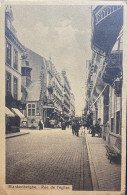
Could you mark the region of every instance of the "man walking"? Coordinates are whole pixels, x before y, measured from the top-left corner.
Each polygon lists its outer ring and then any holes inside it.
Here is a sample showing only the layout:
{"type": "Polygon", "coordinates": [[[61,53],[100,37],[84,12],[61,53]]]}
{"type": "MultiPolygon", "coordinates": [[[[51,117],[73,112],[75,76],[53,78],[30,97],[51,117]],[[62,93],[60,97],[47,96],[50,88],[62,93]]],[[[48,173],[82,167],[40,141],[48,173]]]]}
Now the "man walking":
{"type": "Polygon", "coordinates": [[[76,137],[77,136],[79,136],[79,133],[80,125],[78,121],[76,121],[75,130],[76,137]]]}
{"type": "Polygon", "coordinates": [[[74,120],[72,123],[72,133],[74,136],[75,132],[75,125],[76,127],[74,120]]]}

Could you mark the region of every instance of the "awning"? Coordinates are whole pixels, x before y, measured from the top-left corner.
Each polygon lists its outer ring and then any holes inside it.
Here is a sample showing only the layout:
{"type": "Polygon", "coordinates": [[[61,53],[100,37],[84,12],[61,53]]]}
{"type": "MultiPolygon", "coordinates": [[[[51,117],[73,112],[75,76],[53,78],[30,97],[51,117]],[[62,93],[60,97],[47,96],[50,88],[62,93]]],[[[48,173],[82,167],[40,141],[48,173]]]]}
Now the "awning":
{"type": "Polygon", "coordinates": [[[14,108],[11,109],[21,118],[25,118],[25,117],[18,109],[14,108]]]}
{"type": "Polygon", "coordinates": [[[5,109],[5,114],[9,117],[15,117],[14,113],[12,113],[6,106],[5,109]]]}

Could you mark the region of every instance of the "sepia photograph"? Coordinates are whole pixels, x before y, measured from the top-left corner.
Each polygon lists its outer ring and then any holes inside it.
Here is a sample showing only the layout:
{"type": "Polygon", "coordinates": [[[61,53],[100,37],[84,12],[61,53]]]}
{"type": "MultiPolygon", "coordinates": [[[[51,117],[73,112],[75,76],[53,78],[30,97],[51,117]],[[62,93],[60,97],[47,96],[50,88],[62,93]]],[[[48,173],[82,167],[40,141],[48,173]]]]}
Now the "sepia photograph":
{"type": "Polygon", "coordinates": [[[5,183],[8,190],[22,190],[39,189],[44,194],[49,190],[55,190],[67,192],[86,192],[103,191],[120,193],[123,188],[121,184],[124,177],[122,179],[122,164],[124,163],[122,146],[123,142],[123,135],[126,131],[126,127],[123,123],[123,119],[126,118],[123,114],[124,85],[123,84],[123,57],[124,7],[122,4],[88,4],[81,5],[73,4],[24,4],[10,3],[4,5],[4,24],[5,32],[4,36],[5,46],[5,151],[5,183]]]}

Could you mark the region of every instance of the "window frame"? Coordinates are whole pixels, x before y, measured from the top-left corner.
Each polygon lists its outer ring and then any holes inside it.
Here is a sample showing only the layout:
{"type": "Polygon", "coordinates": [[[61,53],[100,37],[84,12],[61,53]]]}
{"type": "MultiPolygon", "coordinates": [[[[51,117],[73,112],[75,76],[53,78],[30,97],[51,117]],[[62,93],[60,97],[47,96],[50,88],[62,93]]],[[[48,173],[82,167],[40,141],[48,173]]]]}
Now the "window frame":
{"type": "Polygon", "coordinates": [[[28,103],[27,106],[27,117],[32,117],[36,116],[36,103],[28,103]],[[33,115],[32,111],[33,112],[34,109],[34,115],[33,115]],[[30,109],[30,114],[29,115],[29,111],[30,109]],[[32,107],[34,104],[34,108],[32,107]],[[30,104],[30,108],[29,107],[30,104]]]}
{"type": "Polygon", "coordinates": [[[121,135],[121,113],[122,112],[118,111],[116,113],[116,133],[117,135],[121,135]]]}
{"type": "Polygon", "coordinates": [[[115,122],[115,120],[113,116],[111,119],[111,132],[114,132],[115,122]]]}

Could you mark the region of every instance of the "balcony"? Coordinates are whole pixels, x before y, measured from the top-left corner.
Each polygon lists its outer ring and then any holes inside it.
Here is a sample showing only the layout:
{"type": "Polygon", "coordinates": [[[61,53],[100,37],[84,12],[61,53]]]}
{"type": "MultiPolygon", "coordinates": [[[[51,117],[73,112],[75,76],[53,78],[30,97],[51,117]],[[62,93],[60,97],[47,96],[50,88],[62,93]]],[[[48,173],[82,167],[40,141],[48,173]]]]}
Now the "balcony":
{"type": "Polygon", "coordinates": [[[92,39],[92,49],[94,50],[98,49],[106,54],[110,53],[115,43],[123,25],[123,6],[113,6],[110,5],[106,6],[97,6],[97,8],[93,10],[92,19],[93,27],[92,25],[93,30],[92,39]]]}
{"type": "Polygon", "coordinates": [[[108,58],[107,58],[105,62],[106,64],[106,66],[102,77],[104,82],[108,84],[112,85],[116,78],[119,77],[117,78],[121,77],[122,73],[122,52],[114,51],[116,52],[111,53],[108,58]]]}
{"type": "Polygon", "coordinates": [[[90,90],[93,88],[93,81],[89,81],[91,82],[88,84],[89,91],[90,90]]]}

